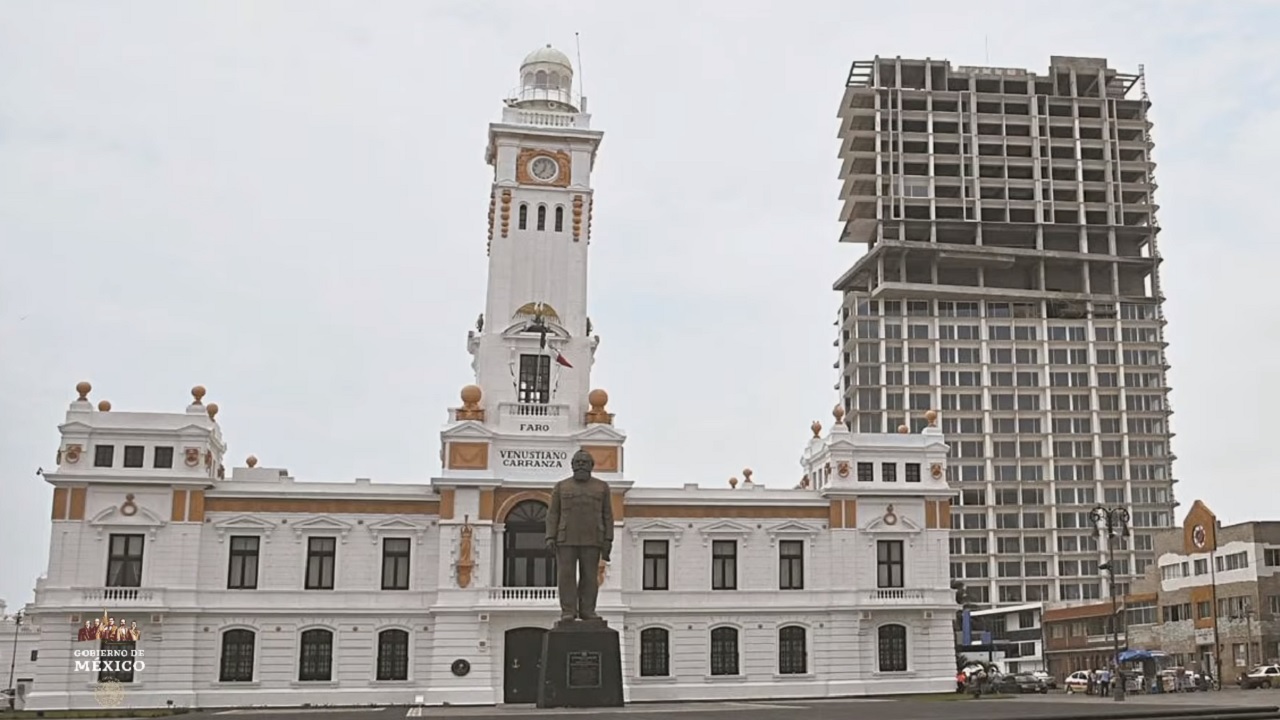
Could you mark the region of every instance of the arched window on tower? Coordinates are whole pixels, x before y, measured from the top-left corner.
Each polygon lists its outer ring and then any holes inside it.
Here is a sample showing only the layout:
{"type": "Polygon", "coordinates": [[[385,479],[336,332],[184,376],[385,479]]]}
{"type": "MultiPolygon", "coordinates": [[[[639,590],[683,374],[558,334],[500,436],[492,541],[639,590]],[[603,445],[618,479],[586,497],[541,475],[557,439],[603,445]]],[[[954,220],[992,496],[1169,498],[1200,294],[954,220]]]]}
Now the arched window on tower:
{"type": "Polygon", "coordinates": [[[545,205],[539,205],[537,211],[537,231],[544,231],[546,223],[547,209],[545,205]]]}
{"type": "Polygon", "coordinates": [[[554,226],[555,232],[563,232],[564,206],[556,206],[555,213],[555,224],[554,226]]]}
{"type": "Polygon", "coordinates": [[[518,209],[518,229],[523,230],[527,229],[528,211],[528,205],[524,203],[521,203],[518,209]]]}

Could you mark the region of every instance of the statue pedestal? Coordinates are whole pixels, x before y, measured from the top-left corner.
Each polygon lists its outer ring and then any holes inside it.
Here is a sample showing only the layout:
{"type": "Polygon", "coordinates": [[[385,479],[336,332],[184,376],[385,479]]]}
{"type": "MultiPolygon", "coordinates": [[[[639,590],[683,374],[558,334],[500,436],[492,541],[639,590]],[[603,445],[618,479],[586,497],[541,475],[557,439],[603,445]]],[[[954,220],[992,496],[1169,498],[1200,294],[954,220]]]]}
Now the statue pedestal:
{"type": "Polygon", "coordinates": [[[537,700],[537,708],[561,708],[620,707],[624,705],[619,633],[602,621],[576,621],[558,624],[545,634],[537,700]]]}

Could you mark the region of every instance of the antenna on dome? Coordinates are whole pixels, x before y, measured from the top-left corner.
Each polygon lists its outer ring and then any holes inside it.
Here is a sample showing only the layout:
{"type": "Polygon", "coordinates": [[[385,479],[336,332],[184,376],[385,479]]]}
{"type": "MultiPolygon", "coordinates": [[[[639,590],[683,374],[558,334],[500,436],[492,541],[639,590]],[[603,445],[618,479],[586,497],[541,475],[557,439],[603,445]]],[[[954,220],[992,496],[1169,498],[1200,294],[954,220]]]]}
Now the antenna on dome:
{"type": "MultiPolygon", "coordinates": [[[[579,93],[580,97],[585,96],[584,74],[581,56],[581,50],[579,33],[575,31],[575,40],[577,59],[578,64],[577,73],[579,88],[579,93]]],[[[585,107],[582,109],[585,111],[585,107]]]]}

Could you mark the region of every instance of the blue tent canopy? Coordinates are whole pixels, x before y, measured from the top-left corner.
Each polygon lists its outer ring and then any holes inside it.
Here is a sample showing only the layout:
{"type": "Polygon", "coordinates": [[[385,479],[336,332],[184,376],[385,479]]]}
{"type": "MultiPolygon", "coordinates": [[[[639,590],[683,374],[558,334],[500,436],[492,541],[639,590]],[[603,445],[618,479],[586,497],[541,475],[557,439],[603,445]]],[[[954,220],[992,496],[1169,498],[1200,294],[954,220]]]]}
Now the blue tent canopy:
{"type": "Polygon", "coordinates": [[[1121,663],[1160,659],[1166,657],[1166,653],[1158,651],[1138,650],[1124,650],[1117,657],[1117,661],[1121,663]]]}

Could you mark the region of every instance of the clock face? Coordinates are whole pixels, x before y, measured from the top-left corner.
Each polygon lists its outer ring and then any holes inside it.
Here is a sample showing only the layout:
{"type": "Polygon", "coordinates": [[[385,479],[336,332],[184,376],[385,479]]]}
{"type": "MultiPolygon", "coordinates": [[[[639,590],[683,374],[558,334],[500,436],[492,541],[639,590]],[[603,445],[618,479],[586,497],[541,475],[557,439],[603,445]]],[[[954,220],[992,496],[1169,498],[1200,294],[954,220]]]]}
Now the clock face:
{"type": "Polygon", "coordinates": [[[542,156],[534,159],[530,162],[529,169],[530,173],[537,179],[546,182],[554,180],[557,176],[559,172],[559,167],[557,162],[553,158],[542,156]]]}
{"type": "Polygon", "coordinates": [[[1207,534],[1203,525],[1196,525],[1193,529],[1192,536],[1192,540],[1196,547],[1201,548],[1205,547],[1207,540],[1207,534]]]}

